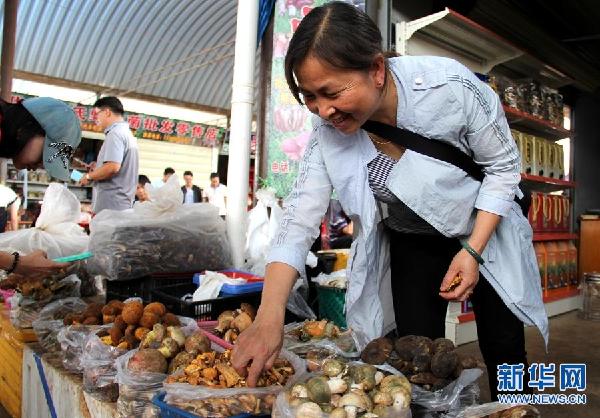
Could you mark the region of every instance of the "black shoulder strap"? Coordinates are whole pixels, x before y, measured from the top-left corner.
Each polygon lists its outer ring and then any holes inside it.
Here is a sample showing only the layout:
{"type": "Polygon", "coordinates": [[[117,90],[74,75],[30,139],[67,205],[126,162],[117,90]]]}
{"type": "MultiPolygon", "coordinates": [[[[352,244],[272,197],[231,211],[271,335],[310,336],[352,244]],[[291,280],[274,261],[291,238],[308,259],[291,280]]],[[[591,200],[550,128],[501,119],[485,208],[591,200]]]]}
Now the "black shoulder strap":
{"type": "Polygon", "coordinates": [[[483,181],[484,175],[481,167],[474,162],[472,158],[455,147],[447,143],[430,139],[416,133],[383,123],[368,120],[361,128],[375,134],[384,139],[390,140],[396,144],[411,150],[454,165],[461,169],[474,178],[479,181],[483,181]]]}

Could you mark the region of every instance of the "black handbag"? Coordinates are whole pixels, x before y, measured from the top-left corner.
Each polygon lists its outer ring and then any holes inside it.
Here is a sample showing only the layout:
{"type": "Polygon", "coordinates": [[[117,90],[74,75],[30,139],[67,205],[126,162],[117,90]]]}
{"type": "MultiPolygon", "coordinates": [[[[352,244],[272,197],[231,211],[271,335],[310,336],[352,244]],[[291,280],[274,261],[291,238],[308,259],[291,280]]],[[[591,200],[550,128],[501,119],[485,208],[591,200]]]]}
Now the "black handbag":
{"type": "MultiPolygon", "coordinates": [[[[449,163],[459,168],[478,181],[482,182],[485,176],[482,167],[475,163],[472,158],[457,148],[447,143],[430,139],[419,134],[393,126],[379,122],[369,120],[363,124],[362,129],[403,147],[424,155],[449,163]]],[[[523,198],[519,198],[515,196],[515,200],[519,205],[526,218],[531,204],[531,192],[521,180],[519,187],[523,193],[523,198]]]]}

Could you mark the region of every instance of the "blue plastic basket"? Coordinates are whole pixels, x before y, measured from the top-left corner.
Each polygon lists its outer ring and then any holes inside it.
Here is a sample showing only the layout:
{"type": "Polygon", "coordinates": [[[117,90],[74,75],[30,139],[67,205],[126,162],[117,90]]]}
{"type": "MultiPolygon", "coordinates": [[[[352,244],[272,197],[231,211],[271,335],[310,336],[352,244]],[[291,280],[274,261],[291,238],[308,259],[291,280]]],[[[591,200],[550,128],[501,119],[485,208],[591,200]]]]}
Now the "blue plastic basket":
{"type": "MultiPolygon", "coordinates": [[[[218,271],[229,277],[234,278],[243,278],[248,280],[247,284],[234,285],[224,284],[221,289],[220,295],[238,295],[242,294],[262,291],[264,282],[262,277],[255,275],[251,273],[232,269],[218,271]]],[[[202,273],[196,273],[193,277],[193,282],[198,285],[201,283],[201,278],[202,273]]]]}
{"type": "MultiPolygon", "coordinates": [[[[153,397],[152,403],[159,408],[160,408],[161,414],[160,413],[161,418],[199,418],[199,416],[186,411],[175,407],[164,402],[165,392],[160,392],[153,397]]],[[[231,418],[268,418],[270,415],[261,415],[241,414],[230,417],[231,418]]]]}

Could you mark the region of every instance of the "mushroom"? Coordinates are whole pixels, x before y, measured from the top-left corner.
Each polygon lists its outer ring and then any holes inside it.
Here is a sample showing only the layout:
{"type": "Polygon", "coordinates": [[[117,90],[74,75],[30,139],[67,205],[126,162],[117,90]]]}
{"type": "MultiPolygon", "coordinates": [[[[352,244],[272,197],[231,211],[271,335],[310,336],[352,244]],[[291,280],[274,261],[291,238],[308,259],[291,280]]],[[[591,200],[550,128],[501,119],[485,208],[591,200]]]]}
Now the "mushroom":
{"type": "Polygon", "coordinates": [[[334,408],[338,408],[339,406],[339,402],[342,396],[341,394],[332,394],[330,403],[334,408]]]}
{"type": "Polygon", "coordinates": [[[241,303],[240,311],[243,312],[244,312],[249,315],[253,322],[256,316],[256,309],[251,304],[245,303],[241,303]]]}
{"type": "Polygon", "coordinates": [[[305,385],[301,383],[296,383],[298,384],[293,385],[290,391],[290,393],[291,397],[296,398],[306,398],[308,397],[308,393],[307,389],[305,385]]]}
{"type": "Polygon", "coordinates": [[[330,402],[331,398],[331,390],[328,384],[328,379],[322,376],[310,378],[306,383],[307,392],[310,400],[319,404],[325,404],[330,402]]]}
{"type": "Polygon", "coordinates": [[[406,377],[398,375],[391,375],[384,377],[379,386],[379,390],[383,392],[387,392],[392,388],[397,386],[402,387],[406,389],[411,396],[412,392],[412,387],[410,383],[406,377]]]}
{"type": "Polygon", "coordinates": [[[162,340],[161,346],[157,349],[165,358],[169,358],[174,357],[178,353],[179,349],[179,345],[172,337],[167,337],[162,340]]]}
{"type": "Polygon", "coordinates": [[[322,369],[325,375],[329,377],[334,377],[339,375],[344,372],[345,366],[343,363],[336,359],[326,359],[322,365],[322,369]]]}
{"type": "Polygon", "coordinates": [[[444,338],[438,338],[434,340],[433,341],[433,353],[445,352],[446,351],[451,351],[455,349],[455,345],[454,344],[451,340],[444,338]]]}
{"type": "Polygon", "coordinates": [[[450,376],[455,370],[459,363],[459,358],[458,354],[454,351],[440,351],[433,355],[431,362],[431,371],[436,377],[441,378],[446,378],[450,376]]]}
{"type": "Polygon", "coordinates": [[[393,407],[396,409],[404,409],[408,408],[411,402],[411,395],[405,387],[399,386],[395,386],[390,388],[388,392],[393,399],[393,407]]]}
{"type": "Polygon", "coordinates": [[[300,405],[297,410],[295,416],[298,418],[321,418],[323,415],[322,411],[318,404],[313,402],[307,402],[300,405]]]}
{"type": "Polygon", "coordinates": [[[345,392],[348,388],[347,382],[343,379],[339,377],[333,377],[328,380],[327,383],[329,387],[331,394],[340,394],[345,392]]]}
{"type": "Polygon", "coordinates": [[[356,418],[358,413],[366,412],[370,410],[371,403],[369,398],[364,392],[357,390],[353,390],[345,395],[340,399],[339,405],[344,408],[348,418],[356,418]]]}
{"type": "Polygon", "coordinates": [[[180,327],[168,326],[166,332],[167,330],[167,336],[175,340],[179,346],[179,347],[183,347],[185,345],[186,339],[186,338],[183,332],[180,327]]]}
{"type": "Polygon", "coordinates": [[[379,405],[386,406],[390,406],[392,405],[394,400],[392,396],[389,392],[384,392],[375,390],[372,394],[372,399],[374,404],[379,405]]]}
{"type": "Polygon", "coordinates": [[[338,327],[332,322],[328,322],[326,323],[324,332],[326,337],[331,338],[335,338],[339,335],[340,331],[339,327],[338,327]]]}
{"type": "Polygon", "coordinates": [[[140,345],[140,348],[156,348],[160,347],[161,343],[165,336],[165,329],[163,325],[159,324],[155,324],[150,332],[147,333],[144,339],[140,345]]]}
{"type": "Polygon", "coordinates": [[[217,326],[214,330],[218,335],[222,335],[227,329],[229,329],[234,318],[234,312],[230,310],[226,310],[221,313],[218,317],[217,322],[218,320],[218,324],[217,326]]]}
{"type": "Polygon", "coordinates": [[[377,371],[375,367],[371,365],[366,364],[364,365],[360,365],[350,368],[350,375],[355,383],[351,386],[354,388],[360,389],[364,391],[369,391],[373,389],[376,385],[375,375],[377,371]]]}
{"type": "Polygon", "coordinates": [[[393,344],[388,338],[382,337],[371,341],[365,348],[361,354],[361,358],[365,363],[372,364],[382,364],[386,362],[390,355],[393,349],[393,344]]]}
{"type": "Polygon", "coordinates": [[[242,332],[249,327],[252,323],[252,319],[249,314],[245,312],[241,312],[240,314],[235,317],[231,323],[231,327],[237,329],[240,333],[242,332]]]}
{"type": "Polygon", "coordinates": [[[238,334],[236,330],[232,329],[228,329],[225,333],[223,337],[224,340],[228,342],[233,344],[236,340],[238,336],[238,334]]]}

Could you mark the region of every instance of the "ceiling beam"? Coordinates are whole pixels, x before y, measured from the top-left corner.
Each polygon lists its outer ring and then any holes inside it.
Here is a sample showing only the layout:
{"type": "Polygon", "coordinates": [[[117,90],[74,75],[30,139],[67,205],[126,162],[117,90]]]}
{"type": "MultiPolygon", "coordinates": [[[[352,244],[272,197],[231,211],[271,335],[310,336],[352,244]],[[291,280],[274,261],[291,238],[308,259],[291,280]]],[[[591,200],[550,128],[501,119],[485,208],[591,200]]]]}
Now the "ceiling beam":
{"type": "MultiPolygon", "coordinates": [[[[62,79],[20,70],[14,70],[14,78],[64,87],[83,90],[88,90],[94,92],[98,92],[109,91],[111,95],[118,96],[127,90],[112,89],[111,87],[62,79]]],[[[134,92],[128,92],[125,97],[172,106],[177,106],[199,111],[213,113],[227,117],[230,117],[230,109],[216,107],[182,101],[134,92]]]]}

